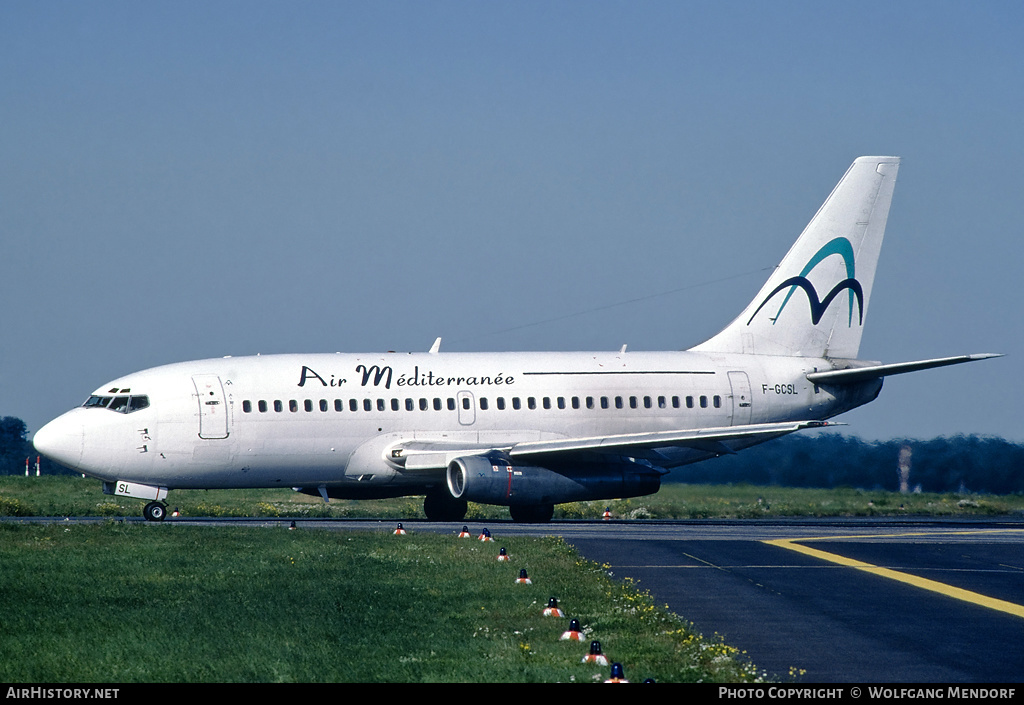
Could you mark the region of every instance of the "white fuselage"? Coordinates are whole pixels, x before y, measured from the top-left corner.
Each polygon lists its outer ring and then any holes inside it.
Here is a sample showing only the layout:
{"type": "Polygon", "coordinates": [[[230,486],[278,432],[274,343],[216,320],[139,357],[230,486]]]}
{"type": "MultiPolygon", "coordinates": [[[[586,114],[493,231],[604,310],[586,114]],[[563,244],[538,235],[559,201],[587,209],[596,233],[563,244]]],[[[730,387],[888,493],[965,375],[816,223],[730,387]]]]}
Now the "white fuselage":
{"type": "MultiPolygon", "coordinates": [[[[65,465],[108,482],[126,481],[167,488],[325,487],[334,489],[359,488],[365,496],[418,493],[442,480],[443,472],[409,471],[388,453],[395,444],[412,441],[444,441],[500,447],[520,442],[828,418],[874,398],[882,384],[879,380],[853,395],[810,383],[805,374],[832,368],[826,359],[684,352],[587,353],[426,353],[278,355],[213,359],[167,365],[128,375],[104,385],[92,398],[145,395],[149,405],[126,414],[99,404],[76,408],[55,420],[36,435],[64,439],[59,449],[48,439],[48,455],[65,465]]],[[[682,449],[670,465],[681,465],[718,454],[697,449],[682,449]]]]}

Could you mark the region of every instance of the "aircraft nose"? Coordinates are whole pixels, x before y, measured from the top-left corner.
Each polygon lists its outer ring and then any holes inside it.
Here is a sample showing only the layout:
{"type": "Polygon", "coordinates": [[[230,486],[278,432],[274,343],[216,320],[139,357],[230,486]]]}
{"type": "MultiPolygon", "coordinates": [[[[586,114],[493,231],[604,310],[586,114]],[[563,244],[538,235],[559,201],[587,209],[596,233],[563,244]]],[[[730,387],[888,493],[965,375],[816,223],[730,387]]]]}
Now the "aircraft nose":
{"type": "Polygon", "coordinates": [[[73,469],[78,467],[81,460],[83,448],[83,424],[77,418],[69,418],[74,414],[65,414],[46,424],[35,433],[32,442],[38,452],[50,459],[62,465],[73,469]]]}

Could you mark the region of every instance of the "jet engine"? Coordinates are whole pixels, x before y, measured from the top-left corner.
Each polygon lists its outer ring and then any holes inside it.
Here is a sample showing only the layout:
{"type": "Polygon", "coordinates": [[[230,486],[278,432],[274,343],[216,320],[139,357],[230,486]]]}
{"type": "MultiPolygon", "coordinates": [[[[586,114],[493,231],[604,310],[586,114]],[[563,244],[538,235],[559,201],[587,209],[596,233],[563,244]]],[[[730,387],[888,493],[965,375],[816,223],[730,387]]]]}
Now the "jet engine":
{"type": "Polygon", "coordinates": [[[545,505],[569,502],[632,497],[656,493],[660,488],[661,470],[629,459],[617,459],[613,461],[581,463],[555,469],[546,467],[514,464],[509,458],[497,455],[483,456],[467,456],[454,459],[448,466],[446,479],[449,491],[453,497],[479,503],[510,506],[523,505],[545,505]]]}

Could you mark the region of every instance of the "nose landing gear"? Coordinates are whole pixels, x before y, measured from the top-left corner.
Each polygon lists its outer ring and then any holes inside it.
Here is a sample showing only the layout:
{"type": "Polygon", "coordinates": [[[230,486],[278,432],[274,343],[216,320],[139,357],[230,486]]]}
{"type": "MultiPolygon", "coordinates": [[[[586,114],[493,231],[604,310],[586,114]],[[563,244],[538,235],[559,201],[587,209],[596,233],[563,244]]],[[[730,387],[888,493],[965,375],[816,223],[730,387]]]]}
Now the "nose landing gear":
{"type": "Polygon", "coordinates": [[[163,503],[155,501],[149,503],[144,507],[143,514],[146,520],[157,522],[163,521],[166,517],[167,512],[166,507],[163,503]]]}

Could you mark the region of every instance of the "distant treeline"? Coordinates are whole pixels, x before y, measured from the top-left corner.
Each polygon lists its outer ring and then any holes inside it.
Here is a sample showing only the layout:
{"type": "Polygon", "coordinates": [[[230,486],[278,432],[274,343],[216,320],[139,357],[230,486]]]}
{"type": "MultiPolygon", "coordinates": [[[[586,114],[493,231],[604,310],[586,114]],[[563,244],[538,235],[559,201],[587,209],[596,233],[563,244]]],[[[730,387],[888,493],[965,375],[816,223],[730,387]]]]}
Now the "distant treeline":
{"type": "MultiPolygon", "coordinates": [[[[739,483],[796,487],[847,487],[899,491],[903,480],[907,490],[919,489],[928,492],[953,492],[962,491],[1004,494],[1024,492],[1024,446],[998,438],[971,436],[944,437],[931,440],[893,440],[882,442],[866,442],[856,438],[830,433],[815,434],[791,435],[730,455],[676,469],[665,478],[666,482],[706,483],[710,484],[739,483]]],[[[27,439],[27,428],[21,419],[8,416],[0,418],[0,475],[24,474],[28,458],[31,475],[35,473],[36,451],[27,439]]],[[[40,463],[41,474],[74,474],[42,457],[40,463]]]]}
{"type": "Polygon", "coordinates": [[[823,433],[816,435],[794,434],[730,455],[674,470],[664,481],[696,483],[742,483],[796,487],[881,489],[899,491],[903,480],[908,491],[943,492],[965,491],[998,494],[1024,493],[1024,446],[998,438],[962,435],[925,440],[892,440],[881,442],[866,442],[854,437],[823,433]]]}

